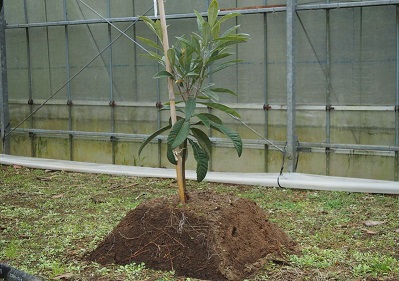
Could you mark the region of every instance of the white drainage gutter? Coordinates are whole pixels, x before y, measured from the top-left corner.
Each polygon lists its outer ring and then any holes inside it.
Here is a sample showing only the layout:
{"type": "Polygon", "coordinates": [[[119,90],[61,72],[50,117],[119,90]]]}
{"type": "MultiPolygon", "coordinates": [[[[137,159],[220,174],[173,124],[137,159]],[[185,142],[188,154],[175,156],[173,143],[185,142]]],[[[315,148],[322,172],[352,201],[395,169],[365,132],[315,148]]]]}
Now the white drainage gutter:
{"type": "MultiPolygon", "coordinates": [[[[205,180],[211,182],[216,182],[236,184],[265,186],[270,187],[279,187],[297,189],[302,189],[325,190],[335,191],[358,192],[390,194],[399,194],[399,182],[379,180],[352,178],[326,176],[295,173],[288,173],[280,176],[276,173],[238,173],[216,172],[208,172],[207,176],[205,180]]],[[[0,164],[9,165],[18,165],[31,168],[70,171],[76,172],[123,175],[142,177],[175,178],[175,170],[171,169],[140,167],[120,165],[104,164],[81,162],[62,160],[38,158],[16,156],[0,154],[0,164]]],[[[195,180],[196,176],[194,171],[187,171],[186,178],[195,180]]]]}

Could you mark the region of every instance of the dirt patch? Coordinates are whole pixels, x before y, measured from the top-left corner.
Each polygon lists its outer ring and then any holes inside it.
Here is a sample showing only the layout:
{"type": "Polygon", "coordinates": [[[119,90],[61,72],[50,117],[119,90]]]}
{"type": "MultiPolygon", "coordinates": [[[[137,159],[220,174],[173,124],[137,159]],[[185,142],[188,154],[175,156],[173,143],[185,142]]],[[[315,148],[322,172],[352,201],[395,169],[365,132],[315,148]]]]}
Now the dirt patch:
{"type": "Polygon", "coordinates": [[[101,264],[119,264],[123,265],[133,262],[139,263],[144,262],[147,267],[166,271],[174,270],[177,275],[208,280],[241,280],[255,272],[266,260],[284,260],[284,253],[295,251],[295,243],[280,229],[268,220],[264,211],[252,201],[230,195],[207,192],[191,193],[188,204],[182,205],[177,202],[177,196],[159,198],[147,201],[128,213],[125,217],[88,257],[89,261],[95,261],[101,264]]]}

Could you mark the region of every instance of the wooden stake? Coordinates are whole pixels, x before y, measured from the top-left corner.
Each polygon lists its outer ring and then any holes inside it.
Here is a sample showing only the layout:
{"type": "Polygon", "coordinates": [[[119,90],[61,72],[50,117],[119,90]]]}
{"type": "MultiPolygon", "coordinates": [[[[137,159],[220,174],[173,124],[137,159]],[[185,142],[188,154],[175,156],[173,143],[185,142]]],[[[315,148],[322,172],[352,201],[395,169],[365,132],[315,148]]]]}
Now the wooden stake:
{"type": "MultiPolygon", "coordinates": [[[[179,197],[181,203],[186,203],[186,199],[185,188],[186,190],[185,181],[185,170],[183,165],[183,161],[181,153],[179,149],[175,149],[175,154],[177,162],[176,169],[179,197]]],[[[165,10],[163,0],[158,0],[158,4],[161,24],[163,40],[163,46],[165,58],[166,71],[172,73],[170,62],[167,56],[167,52],[169,49],[168,35],[167,30],[165,14],[165,10]]],[[[168,79],[168,88],[170,107],[171,121],[173,126],[176,123],[177,119],[175,100],[174,88],[173,81],[169,76],[168,79]]]]}

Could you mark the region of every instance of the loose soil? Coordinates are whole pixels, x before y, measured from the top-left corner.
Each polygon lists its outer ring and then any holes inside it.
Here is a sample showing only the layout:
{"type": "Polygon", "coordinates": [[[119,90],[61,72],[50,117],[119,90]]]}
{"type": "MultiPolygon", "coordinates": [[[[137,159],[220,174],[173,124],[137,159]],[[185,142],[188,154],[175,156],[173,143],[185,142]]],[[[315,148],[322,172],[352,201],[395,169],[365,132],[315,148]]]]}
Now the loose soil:
{"type": "Polygon", "coordinates": [[[133,262],[138,263],[144,262],[147,267],[167,271],[174,270],[176,275],[209,280],[241,280],[253,274],[268,260],[284,262],[285,254],[295,252],[295,243],[278,227],[269,221],[264,210],[257,206],[255,202],[232,195],[209,192],[190,193],[188,203],[184,205],[180,204],[175,196],[158,198],[147,201],[128,213],[113,230],[88,257],[88,260],[97,262],[101,264],[116,264],[125,265],[133,262]]]}

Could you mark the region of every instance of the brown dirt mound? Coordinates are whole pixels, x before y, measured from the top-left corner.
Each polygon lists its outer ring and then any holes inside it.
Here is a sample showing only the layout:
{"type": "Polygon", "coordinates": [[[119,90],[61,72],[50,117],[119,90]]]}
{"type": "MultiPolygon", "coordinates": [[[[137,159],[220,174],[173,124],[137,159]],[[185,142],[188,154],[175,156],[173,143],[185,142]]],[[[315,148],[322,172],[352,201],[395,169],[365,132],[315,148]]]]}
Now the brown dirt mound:
{"type": "Polygon", "coordinates": [[[133,210],[128,212],[126,216],[87,258],[102,264],[119,264],[123,265],[133,262],[139,263],[144,262],[147,267],[167,271],[174,270],[176,275],[209,280],[241,280],[250,275],[267,260],[284,259],[284,253],[293,251],[295,247],[294,242],[281,230],[275,225],[268,221],[264,211],[252,201],[230,195],[207,192],[190,194],[189,203],[182,205],[177,202],[176,196],[154,199],[143,203],[133,210]]]}

